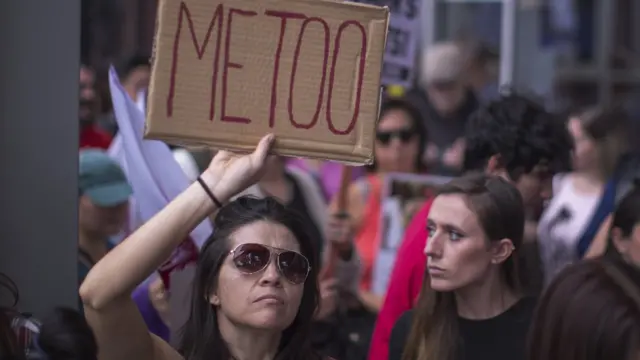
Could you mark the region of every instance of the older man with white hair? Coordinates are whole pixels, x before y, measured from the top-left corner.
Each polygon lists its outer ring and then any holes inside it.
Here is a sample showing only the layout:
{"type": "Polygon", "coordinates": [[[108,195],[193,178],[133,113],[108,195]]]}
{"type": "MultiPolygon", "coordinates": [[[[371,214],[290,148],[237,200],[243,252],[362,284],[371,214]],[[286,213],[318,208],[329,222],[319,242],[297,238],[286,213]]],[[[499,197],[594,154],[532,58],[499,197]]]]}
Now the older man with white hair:
{"type": "Polygon", "coordinates": [[[468,116],[479,107],[478,100],[469,86],[469,80],[465,78],[466,58],[462,48],[456,42],[445,42],[432,45],[423,55],[417,88],[407,94],[408,99],[419,109],[425,122],[429,138],[428,144],[425,150],[425,161],[429,169],[430,173],[448,176],[455,176],[460,174],[464,149],[464,142],[461,138],[468,116]]]}

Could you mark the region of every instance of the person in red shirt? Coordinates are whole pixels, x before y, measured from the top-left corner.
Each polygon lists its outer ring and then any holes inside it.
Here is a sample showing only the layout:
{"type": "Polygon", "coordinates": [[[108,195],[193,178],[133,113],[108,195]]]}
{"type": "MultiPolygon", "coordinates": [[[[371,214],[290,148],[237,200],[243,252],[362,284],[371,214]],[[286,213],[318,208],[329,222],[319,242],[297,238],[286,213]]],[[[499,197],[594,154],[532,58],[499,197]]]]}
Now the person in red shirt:
{"type": "MultiPolygon", "coordinates": [[[[551,195],[551,180],[554,173],[567,167],[570,162],[572,142],[563,121],[546,111],[543,107],[524,97],[514,94],[506,94],[473,113],[468,121],[465,131],[464,168],[466,172],[474,172],[483,171],[489,174],[499,175],[512,182],[522,194],[528,213],[527,224],[525,230],[525,241],[535,239],[536,222],[544,202],[551,195]]],[[[422,288],[426,263],[426,258],[424,254],[427,238],[426,220],[432,200],[428,200],[421,210],[415,215],[405,232],[403,241],[397,253],[396,261],[389,283],[384,303],[377,320],[369,353],[368,360],[387,360],[390,335],[396,321],[401,314],[413,307],[422,288]]]]}
{"type": "Polygon", "coordinates": [[[96,125],[97,95],[95,89],[95,76],[93,71],[85,65],[81,65],[80,71],[79,88],[79,120],[80,124],[79,147],[81,149],[89,148],[108,149],[111,143],[112,139],[110,135],[96,125]]]}

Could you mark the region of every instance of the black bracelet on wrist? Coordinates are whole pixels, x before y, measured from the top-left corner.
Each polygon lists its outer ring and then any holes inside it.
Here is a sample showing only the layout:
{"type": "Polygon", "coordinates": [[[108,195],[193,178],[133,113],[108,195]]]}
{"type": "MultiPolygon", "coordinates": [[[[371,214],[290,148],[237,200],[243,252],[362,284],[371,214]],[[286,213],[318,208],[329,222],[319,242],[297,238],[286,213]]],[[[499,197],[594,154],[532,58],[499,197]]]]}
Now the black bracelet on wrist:
{"type": "Polygon", "coordinates": [[[197,179],[198,182],[202,187],[218,209],[222,208],[222,204],[216,197],[209,188],[200,176],[197,179]]]}

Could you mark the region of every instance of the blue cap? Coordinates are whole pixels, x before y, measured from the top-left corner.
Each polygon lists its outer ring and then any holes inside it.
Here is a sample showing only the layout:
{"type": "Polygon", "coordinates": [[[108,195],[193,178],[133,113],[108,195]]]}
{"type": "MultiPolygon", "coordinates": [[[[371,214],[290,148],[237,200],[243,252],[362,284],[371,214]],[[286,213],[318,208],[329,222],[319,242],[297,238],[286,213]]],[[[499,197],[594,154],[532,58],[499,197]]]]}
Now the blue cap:
{"type": "Polygon", "coordinates": [[[127,202],[133,191],[127,180],[125,175],[121,167],[103,151],[94,149],[89,149],[80,151],[79,160],[79,188],[80,194],[88,196],[95,205],[102,207],[112,207],[127,202]]]}

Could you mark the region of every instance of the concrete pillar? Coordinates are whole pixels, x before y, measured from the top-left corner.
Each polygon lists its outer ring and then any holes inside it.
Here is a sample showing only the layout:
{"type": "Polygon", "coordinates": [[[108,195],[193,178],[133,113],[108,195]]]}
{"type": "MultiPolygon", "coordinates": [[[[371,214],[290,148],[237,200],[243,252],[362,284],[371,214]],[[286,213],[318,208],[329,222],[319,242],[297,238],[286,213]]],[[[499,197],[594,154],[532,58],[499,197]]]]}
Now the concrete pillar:
{"type": "MultiPolygon", "coordinates": [[[[53,1],[49,0],[10,0],[0,2],[0,239],[0,271],[8,275],[17,283],[20,293],[19,309],[39,315],[55,306],[77,307],[77,224],[78,84],[80,53],[80,0],[53,1]]],[[[0,297],[6,297],[5,291],[0,289],[0,297]]]]}

